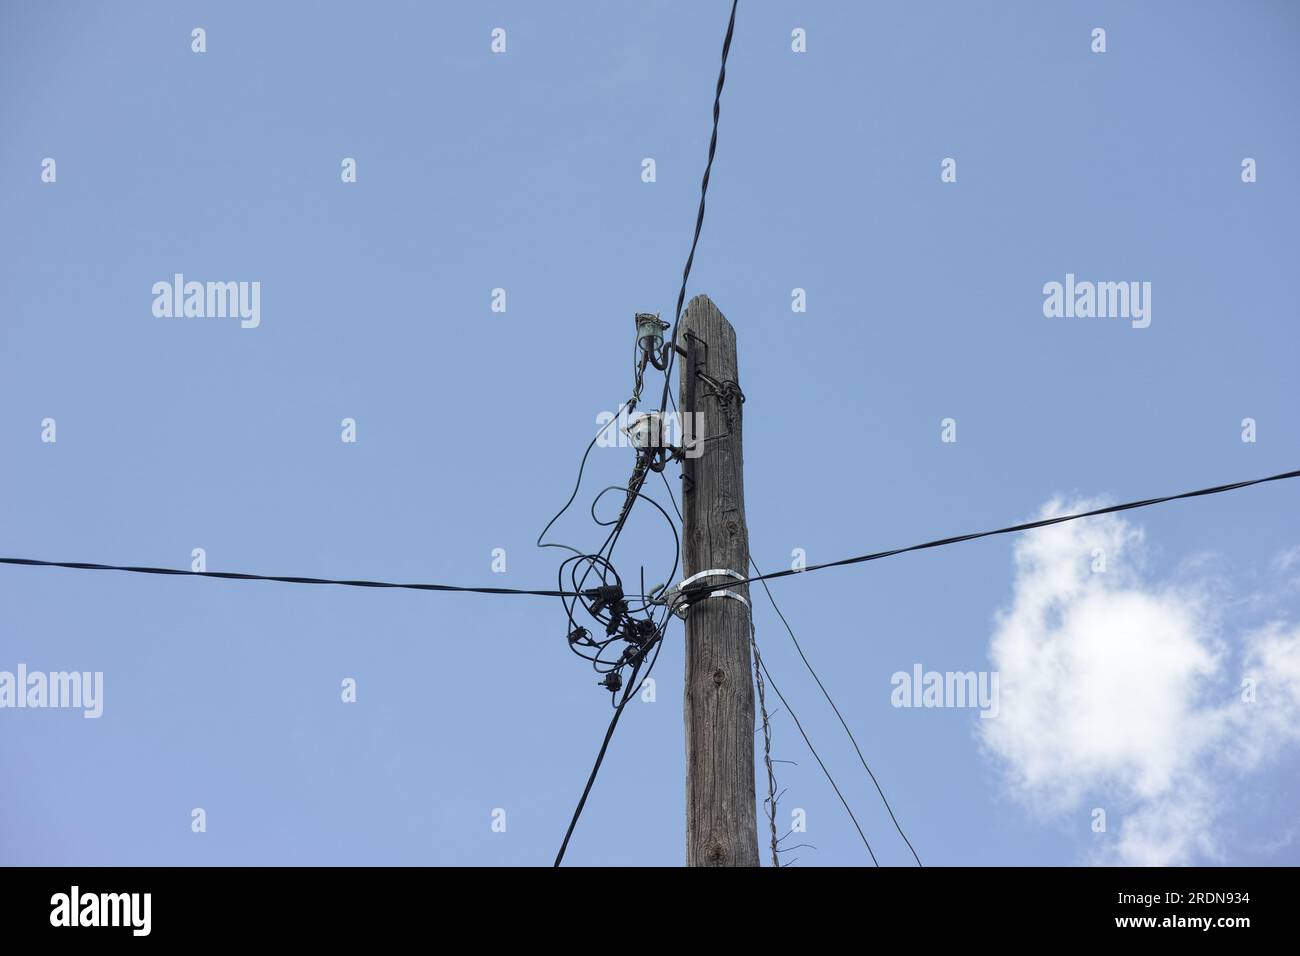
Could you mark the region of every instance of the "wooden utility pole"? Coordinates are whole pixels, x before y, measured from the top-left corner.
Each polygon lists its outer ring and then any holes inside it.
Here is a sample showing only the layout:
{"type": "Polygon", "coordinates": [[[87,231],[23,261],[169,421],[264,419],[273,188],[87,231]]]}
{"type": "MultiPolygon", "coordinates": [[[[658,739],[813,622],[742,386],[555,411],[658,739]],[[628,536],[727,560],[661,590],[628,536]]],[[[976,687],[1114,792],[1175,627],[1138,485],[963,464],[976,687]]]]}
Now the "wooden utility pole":
{"type": "MultiPolygon", "coordinates": [[[[751,626],[748,585],[728,589],[745,598],[700,597],[686,610],[685,701],[687,860],[688,866],[758,866],[754,763],[754,709],[750,646],[751,626]]],[[[683,563],[685,579],[707,570],[726,570],[747,578],[749,554],[743,490],[742,413],[734,329],[710,299],[702,295],[691,299],[677,334],[681,375],[680,407],[684,415],[696,413],[684,436],[701,441],[683,464],[683,563]]],[[[700,584],[721,585],[735,578],[723,575],[702,578],[700,584]]]]}

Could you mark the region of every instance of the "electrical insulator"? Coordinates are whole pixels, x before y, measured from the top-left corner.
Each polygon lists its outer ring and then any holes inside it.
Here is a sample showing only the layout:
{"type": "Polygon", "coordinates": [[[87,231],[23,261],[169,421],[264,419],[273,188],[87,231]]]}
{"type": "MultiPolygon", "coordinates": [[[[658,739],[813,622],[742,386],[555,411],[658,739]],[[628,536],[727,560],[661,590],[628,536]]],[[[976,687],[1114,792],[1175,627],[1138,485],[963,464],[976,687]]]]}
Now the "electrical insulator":
{"type": "Polygon", "coordinates": [[[663,332],[669,328],[669,323],[662,321],[657,313],[637,313],[635,317],[637,344],[640,349],[653,355],[658,353],[663,347],[663,332]]]}
{"type": "Polygon", "coordinates": [[[634,417],[623,429],[633,447],[639,450],[658,448],[663,446],[663,427],[662,416],[657,412],[645,412],[634,417]]]}

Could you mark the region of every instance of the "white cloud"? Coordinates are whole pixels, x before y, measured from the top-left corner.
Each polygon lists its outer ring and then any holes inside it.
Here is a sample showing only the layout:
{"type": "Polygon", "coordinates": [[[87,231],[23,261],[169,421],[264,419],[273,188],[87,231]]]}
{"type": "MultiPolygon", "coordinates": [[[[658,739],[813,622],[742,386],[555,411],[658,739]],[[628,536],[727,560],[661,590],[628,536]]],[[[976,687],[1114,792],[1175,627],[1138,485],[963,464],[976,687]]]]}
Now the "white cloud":
{"type": "Polygon", "coordinates": [[[1274,563],[1274,569],[1280,574],[1288,578],[1291,587],[1300,587],[1300,545],[1277,554],[1274,563]]]}
{"type": "MultiPolygon", "coordinates": [[[[1108,828],[1102,862],[1165,865],[1221,858],[1216,826],[1234,778],[1300,737],[1300,628],[1274,624],[1244,635],[1225,632],[1213,609],[1224,606],[1220,590],[1191,581],[1157,585],[1145,581],[1146,544],[1141,530],[1115,514],[1050,527],[1021,536],[1016,545],[1014,593],[1010,606],[998,615],[989,651],[993,666],[1001,675],[1000,715],[980,723],[981,736],[1015,798],[1036,812],[1085,818],[1093,805],[1107,808],[1108,828]],[[1242,675],[1258,679],[1257,701],[1252,704],[1241,700],[1242,675]],[[1105,572],[1097,573],[1098,555],[1104,555],[1105,572]]],[[[1042,508],[1043,516],[1097,507],[1098,502],[1053,500],[1042,508]]]]}
{"type": "Polygon", "coordinates": [[[1300,567],[1300,546],[1296,546],[1277,555],[1275,559],[1275,567],[1283,571],[1288,571],[1295,567],[1300,567]]]}

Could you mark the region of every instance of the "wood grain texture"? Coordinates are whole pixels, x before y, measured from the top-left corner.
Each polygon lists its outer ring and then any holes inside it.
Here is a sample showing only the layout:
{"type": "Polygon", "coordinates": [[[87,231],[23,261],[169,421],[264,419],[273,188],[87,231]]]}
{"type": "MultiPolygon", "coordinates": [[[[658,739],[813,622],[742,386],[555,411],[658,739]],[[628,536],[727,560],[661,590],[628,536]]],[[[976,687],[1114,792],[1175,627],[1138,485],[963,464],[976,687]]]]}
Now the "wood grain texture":
{"type": "MultiPolygon", "coordinates": [[[[758,866],[754,764],[754,719],[749,609],[737,600],[710,597],[693,604],[687,613],[684,710],[686,755],[687,864],[691,866],[758,866]]],[[[695,364],[709,379],[697,376],[689,360],[680,359],[680,407],[686,412],[703,412],[702,455],[694,461],[689,489],[683,488],[683,564],[686,577],[705,569],[724,568],[746,574],[749,558],[743,487],[742,416],[734,329],[711,300],[701,294],[690,301],[677,340],[685,347],[693,334],[695,364]],[[737,385],[719,392],[713,383],[737,385]]],[[[748,585],[735,589],[748,599],[748,585]]]]}

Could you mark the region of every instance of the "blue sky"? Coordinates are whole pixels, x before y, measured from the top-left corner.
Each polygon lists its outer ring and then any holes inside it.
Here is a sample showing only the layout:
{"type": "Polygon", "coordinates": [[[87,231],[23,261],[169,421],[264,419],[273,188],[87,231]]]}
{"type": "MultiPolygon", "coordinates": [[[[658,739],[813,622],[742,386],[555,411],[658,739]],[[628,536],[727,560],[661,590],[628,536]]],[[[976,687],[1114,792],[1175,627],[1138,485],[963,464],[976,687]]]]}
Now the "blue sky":
{"type": "MultiPolygon", "coordinates": [[[[556,555],[532,545],[566,495],[597,418],[627,398],[633,313],[672,310],[697,203],[727,3],[7,4],[0,16],[0,449],[0,551],[9,556],[187,567],[198,546],[214,570],[552,588],[556,555]],[[153,316],[151,285],[178,272],[193,280],[261,282],[261,323],[153,316]],[[357,159],[358,182],[340,182],[342,158],[357,159]],[[207,53],[191,53],[192,28],[206,29],[207,53]],[[508,572],[492,573],[492,549],[506,549],[508,572]],[[494,27],[506,29],[506,53],[489,50],[494,27]],[[507,289],[507,311],[490,310],[492,289],[507,289]]],[[[690,294],[709,293],[738,329],[751,551],[765,570],[788,566],[797,547],[814,562],[1027,519],[1048,505],[1145,497],[1297,468],[1295,273],[1298,9],[1290,3],[740,3],[716,161],[690,294]],[[1065,279],[1151,282],[1152,322],[1044,317],[1042,285],[1065,279]],[[957,182],[939,181],[943,158],[957,159],[957,182]],[[1257,160],[1258,182],[1242,183],[1242,158],[1257,160]],[[807,30],[807,53],[791,51],[792,29],[807,30]],[[1106,29],[1107,52],[1090,51],[1093,28],[1106,29]],[[806,289],[807,312],[791,312],[792,289],[806,289]]],[[[103,671],[105,713],[0,709],[0,862],[38,864],[547,864],[557,848],[610,714],[592,673],[567,651],[558,600],[370,591],[8,567],[0,571],[0,669],[103,671]],[[343,678],[357,680],[357,703],[340,702],[343,678]]],[[[1295,715],[1300,704],[1300,520],[1295,487],[1281,483],[1020,539],[1001,538],[774,582],[773,591],[849,721],[911,840],[926,864],[1299,863],[1295,715]],[[1002,714],[891,706],[891,674],[924,669],[1002,673],[1002,714]],[[1080,575],[1098,546],[1110,559],[1105,575],[1080,575]],[[1239,701],[1243,676],[1260,681],[1256,704],[1239,701]]],[[[654,703],[631,703],[570,848],[569,863],[679,865],[684,857],[681,628],[665,639],[654,703]]],[[[887,865],[911,859],[761,592],[755,617],[765,657],[887,865]]],[[[786,714],[773,719],[783,813],[807,811],[797,865],[863,865],[868,856],[786,714]]],[[[619,544],[623,562],[659,581],[672,559],[666,528],[647,510],[619,544]]],[[[582,513],[591,494],[628,476],[628,449],[599,449],[561,540],[603,539],[582,513]]]]}

